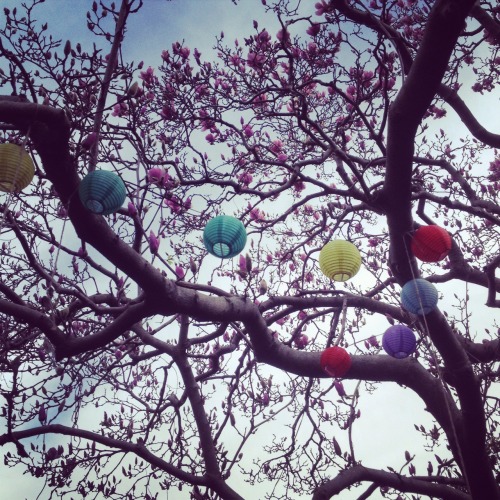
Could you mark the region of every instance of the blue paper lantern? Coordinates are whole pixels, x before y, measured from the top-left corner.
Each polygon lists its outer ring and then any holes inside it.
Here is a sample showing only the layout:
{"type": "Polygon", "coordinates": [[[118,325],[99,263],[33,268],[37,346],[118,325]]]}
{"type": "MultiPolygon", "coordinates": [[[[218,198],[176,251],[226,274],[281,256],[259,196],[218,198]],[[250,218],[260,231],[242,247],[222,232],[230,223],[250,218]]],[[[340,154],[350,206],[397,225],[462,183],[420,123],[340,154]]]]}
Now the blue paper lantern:
{"type": "Polygon", "coordinates": [[[103,170],[96,170],[86,175],[79,185],[79,195],[83,205],[94,214],[107,215],[117,211],[121,208],[126,198],[126,189],[123,181],[118,175],[112,172],[103,170]]]}
{"type": "Polygon", "coordinates": [[[247,237],[245,228],[242,222],[238,219],[234,217],[225,215],[221,215],[215,217],[208,222],[204,230],[203,239],[205,247],[210,254],[220,258],[232,258],[241,252],[244,248],[246,243],[247,237]]]}
{"type": "Polygon", "coordinates": [[[403,287],[401,291],[401,300],[403,308],[407,310],[408,312],[419,315],[426,315],[436,308],[438,300],[438,292],[434,285],[422,278],[418,278],[407,282],[403,287]]]}
{"type": "Polygon", "coordinates": [[[382,345],[387,354],[395,358],[400,359],[406,358],[416,350],[416,339],[415,335],[411,329],[404,325],[395,325],[388,328],[384,334],[382,340],[382,345]]]}

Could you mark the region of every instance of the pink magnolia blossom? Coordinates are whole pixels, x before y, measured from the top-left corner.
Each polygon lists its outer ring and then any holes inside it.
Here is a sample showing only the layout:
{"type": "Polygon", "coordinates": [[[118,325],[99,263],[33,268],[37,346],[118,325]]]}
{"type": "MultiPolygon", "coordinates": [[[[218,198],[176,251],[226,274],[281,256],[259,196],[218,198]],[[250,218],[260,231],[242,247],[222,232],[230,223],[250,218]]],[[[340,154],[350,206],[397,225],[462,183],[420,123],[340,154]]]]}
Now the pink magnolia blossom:
{"type": "Polygon", "coordinates": [[[268,32],[265,29],[261,32],[255,37],[256,39],[257,44],[263,46],[263,48],[266,48],[269,43],[271,39],[271,37],[268,32]]]}
{"type": "Polygon", "coordinates": [[[300,192],[304,190],[305,188],[306,187],[304,182],[300,180],[297,180],[293,185],[294,190],[298,192],[300,192]]]}
{"type": "Polygon", "coordinates": [[[246,137],[249,137],[253,136],[253,130],[251,126],[249,125],[245,125],[243,129],[243,133],[244,133],[246,137]]]}
{"type": "Polygon", "coordinates": [[[257,208],[253,208],[250,212],[250,218],[253,220],[258,221],[263,219],[263,215],[261,211],[257,208]]]}
{"type": "Polygon", "coordinates": [[[239,258],[239,271],[242,273],[246,273],[246,259],[244,255],[240,253],[239,258]]]}
{"type": "Polygon", "coordinates": [[[247,58],[247,62],[248,66],[254,69],[261,69],[264,65],[266,60],[266,56],[265,55],[260,53],[250,52],[247,58]]]}
{"type": "Polygon", "coordinates": [[[150,169],[147,173],[147,179],[149,183],[153,183],[158,184],[163,183],[165,176],[168,175],[163,169],[156,167],[150,169]]]}
{"type": "Polygon", "coordinates": [[[158,238],[156,236],[153,231],[150,231],[150,233],[148,241],[150,250],[152,254],[156,254],[159,248],[160,242],[158,238]]]}
{"type": "Polygon", "coordinates": [[[277,154],[281,152],[283,148],[283,142],[280,140],[278,139],[273,141],[270,147],[270,149],[272,152],[277,154]]]}
{"type": "Polygon", "coordinates": [[[135,206],[132,202],[128,202],[127,208],[128,214],[132,217],[136,215],[137,214],[137,210],[135,206]]]}
{"type": "Polygon", "coordinates": [[[97,142],[98,136],[96,132],[92,132],[89,134],[83,139],[81,144],[83,148],[88,150],[89,149],[97,142]]]}
{"type": "Polygon", "coordinates": [[[316,8],[315,14],[318,16],[324,15],[326,13],[330,12],[333,8],[333,7],[329,5],[329,1],[327,0],[320,0],[322,1],[315,4],[315,10],[316,8]]]}
{"type": "Polygon", "coordinates": [[[176,197],[172,197],[164,200],[164,204],[169,207],[172,212],[176,214],[182,211],[182,204],[178,198],[176,197]]]}
{"type": "Polygon", "coordinates": [[[122,103],[118,103],[113,106],[112,116],[116,117],[120,117],[124,115],[128,112],[128,106],[126,103],[120,102],[122,103]]]}
{"type": "Polygon", "coordinates": [[[319,34],[321,27],[322,26],[318,23],[312,23],[306,31],[306,33],[313,37],[317,36],[319,34]]]}
{"type": "Polygon", "coordinates": [[[181,266],[177,265],[176,264],[175,270],[176,276],[177,274],[178,279],[182,280],[185,276],[185,272],[183,268],[181,266]]]}
{"type": "Polygon", "coordinates": [[[248,186],[252,181],[253,179],[252,175],[248,172],[244,172],[240,174],[239,173],[238,179],[240,183],[244,186],[248,186]]]}
{"type": "Polygon", "coordinates": [[[336,380],[334,383],[334,386],[339,396],[342,397],[346,396],[346,393],[343,385],[341,381],[336,380]]]}
{"type": "Polygon", "coordinates": [[[309,341],[309,339],[307,335],[306,334],[302,334],[297,338],[293,341],[298,349],[303,349],[308,345],[309,341]]]}
{"type": "Polygon", "coordinates": [[[289,31],[285,29],[282,29],[278,31],[277,35],[276,35],[278,40],[284,44],[288,44],[290,41],[290,35],[289,31]]]}
{"type": "Polygon", "coordinates": [[[262,396],[261,400],[263,405],[266,406],[268,406],[270,401],[269,393],[267,392],[265,392],[262,396]]]}
{"type": "Polygon", "coordinates": [[[167,120],[171,120],[176,117],[177,112],[175,106],[171,103],[166,103],[162,108],[159,114],[163,119],[167,120]]]}
{"type": "Polygon", "coordinates": [[[154,70],[152,67],[148,67],[146,71],[142,71],[140,72],[140,76],[139,78],[143,80],[145,86],[148,87],[154,83],[155,79],[154,74],[154,70]]]}

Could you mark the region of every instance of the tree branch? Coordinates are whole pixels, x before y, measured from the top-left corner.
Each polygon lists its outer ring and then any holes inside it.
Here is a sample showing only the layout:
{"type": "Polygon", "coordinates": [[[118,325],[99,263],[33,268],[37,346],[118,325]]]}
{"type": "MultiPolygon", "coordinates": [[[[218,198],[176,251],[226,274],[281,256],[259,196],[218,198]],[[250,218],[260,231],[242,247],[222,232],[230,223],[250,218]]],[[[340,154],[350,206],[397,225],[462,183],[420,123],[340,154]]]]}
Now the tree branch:
{"type": "Polygon", "coordinates": [[[398,474],[365,467],[360,465],[357,465],[349,469],[344,470],[334,479],[327,481],[317,488],[313,496],[313,500],[326,500],[340,493],[345,489],[361,481],[368,481],[372,482],[378,486],[385,486],[405,492],[421,494],[446,500],[471,500],[470,496],[458,490],[446,485],[432,483],[426,480],[418,479],[414,477],[408,477],[398,474]]]}

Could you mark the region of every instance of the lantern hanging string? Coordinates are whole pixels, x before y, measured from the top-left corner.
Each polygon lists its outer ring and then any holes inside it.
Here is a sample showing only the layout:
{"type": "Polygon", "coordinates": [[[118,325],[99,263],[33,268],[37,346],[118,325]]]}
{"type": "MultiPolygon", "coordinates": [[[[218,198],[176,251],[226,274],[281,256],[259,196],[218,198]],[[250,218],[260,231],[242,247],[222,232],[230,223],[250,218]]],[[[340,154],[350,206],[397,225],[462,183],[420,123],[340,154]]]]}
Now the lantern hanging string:
{"type": "Polygon", "coordinates": [[[341,329],[340,333],[335,341],[334,346],[338,346],[343,339],[345,331],[346,322],[347,308],[347,297],[345,297],[343,301],[341,313],[342,315],[341,325],[341,329]]]}
{"type": "MultiPolygon", "coordinates": [[[[427,346],[431,354],[436,370],[437,375],[444,391],[449,397],[453,399],[451,392],[444,381],[442,371],[429,334],[429,328],[426,320],[426,316],[424,313],[421,317],[425,332],[427,334],[428,344],[427,346]]],[[[464,462],[462,451],[459,443],[458,436],[448,398],[445,397],[445,403],[453,434],[457,447],[457,451],[466,484],[469,491],[470,491],[470,486],[464,462]]],[[[408,261],[411,259],[409,250],[406,243],[406,239],[403,235],[403,242],[408,261]]],[[[418,300],[422,309],[423,309],[423,302],[420,295],[419,287],[415,287],[418,300]]],[[[411,265],[410,267],[413,280],[417,278],[411,265]]],[[[410,233],[406,234],[411,237],[410,233]]]]}
{"type": "Polygon", "coordinates": [[[93,132],[95,135],[95,141],[90,150],[89,172],[95,171],[97,165],[99,149],[99,139],[102,120],[110,85],[112,79],[123,37],[126,21],[131,8],[131,4],[130,0],[126,0],[122,2],[116,23],[113,41],[109,55],[108,62],[102,82],[100,94],[98,99],[93,128],[93,132]]]}

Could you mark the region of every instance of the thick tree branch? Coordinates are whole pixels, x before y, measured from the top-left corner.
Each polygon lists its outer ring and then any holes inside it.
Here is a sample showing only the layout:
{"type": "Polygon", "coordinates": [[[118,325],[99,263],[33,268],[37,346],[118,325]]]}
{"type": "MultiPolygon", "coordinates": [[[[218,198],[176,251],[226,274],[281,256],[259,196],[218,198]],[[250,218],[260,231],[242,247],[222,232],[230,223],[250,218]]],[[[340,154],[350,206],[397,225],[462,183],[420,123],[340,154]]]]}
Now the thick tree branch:
{"type": "Polygon", "coordinates": [[[446,485],[433,483],[429,482],[426,478],[421,479],[414,477],[408,477],[398,474],[365,467],[360,465],[357,465],[349,469],[343,471],[335,478],[326,482],[317,488],[313,496],[313,500],[327,500],[343,491],[356,483],[363,481],[369,481],[379,486],[387,486],[404,492],[421,494],[446,500],[471,500],[470,496],[458,490],[446,485]]]}
{"type": "Polygon", "coordinates": [[[485,144],[495,148],[500,148],[500,134],[495,134],[485,129],[479,122],[456,91],[441,83],[438,90],[438,95],[449,105],[450,105],[460,118],[462,122],[473,136],[485,144]]]}
{"type": "Polygon", "coordinates": [[[488,13],[484,8],[482,8],[478,0],[471,11],[472,16],[479,22],[484,29],[488,31],[489,34],[495,37],[500,40],[500,24],[491,16],[488,13]]]}
{"type": "Polygon", "coordinates": [[[32,437],[48,434],[58,434],[76,437],[99,443],[109,448],[117,449],[127,453],[132,453],[146,461],[155,467],[166,472],[174,477],[186,482],[202,486],[207,486],[207,478],[187,473],[160,458],[156,455],[150,452],[144,444],[120,440],[82,429],[73,428],[58,424],[51,424],[13,432],[9,434],[0,435],[0,446],[32,437]]]}

